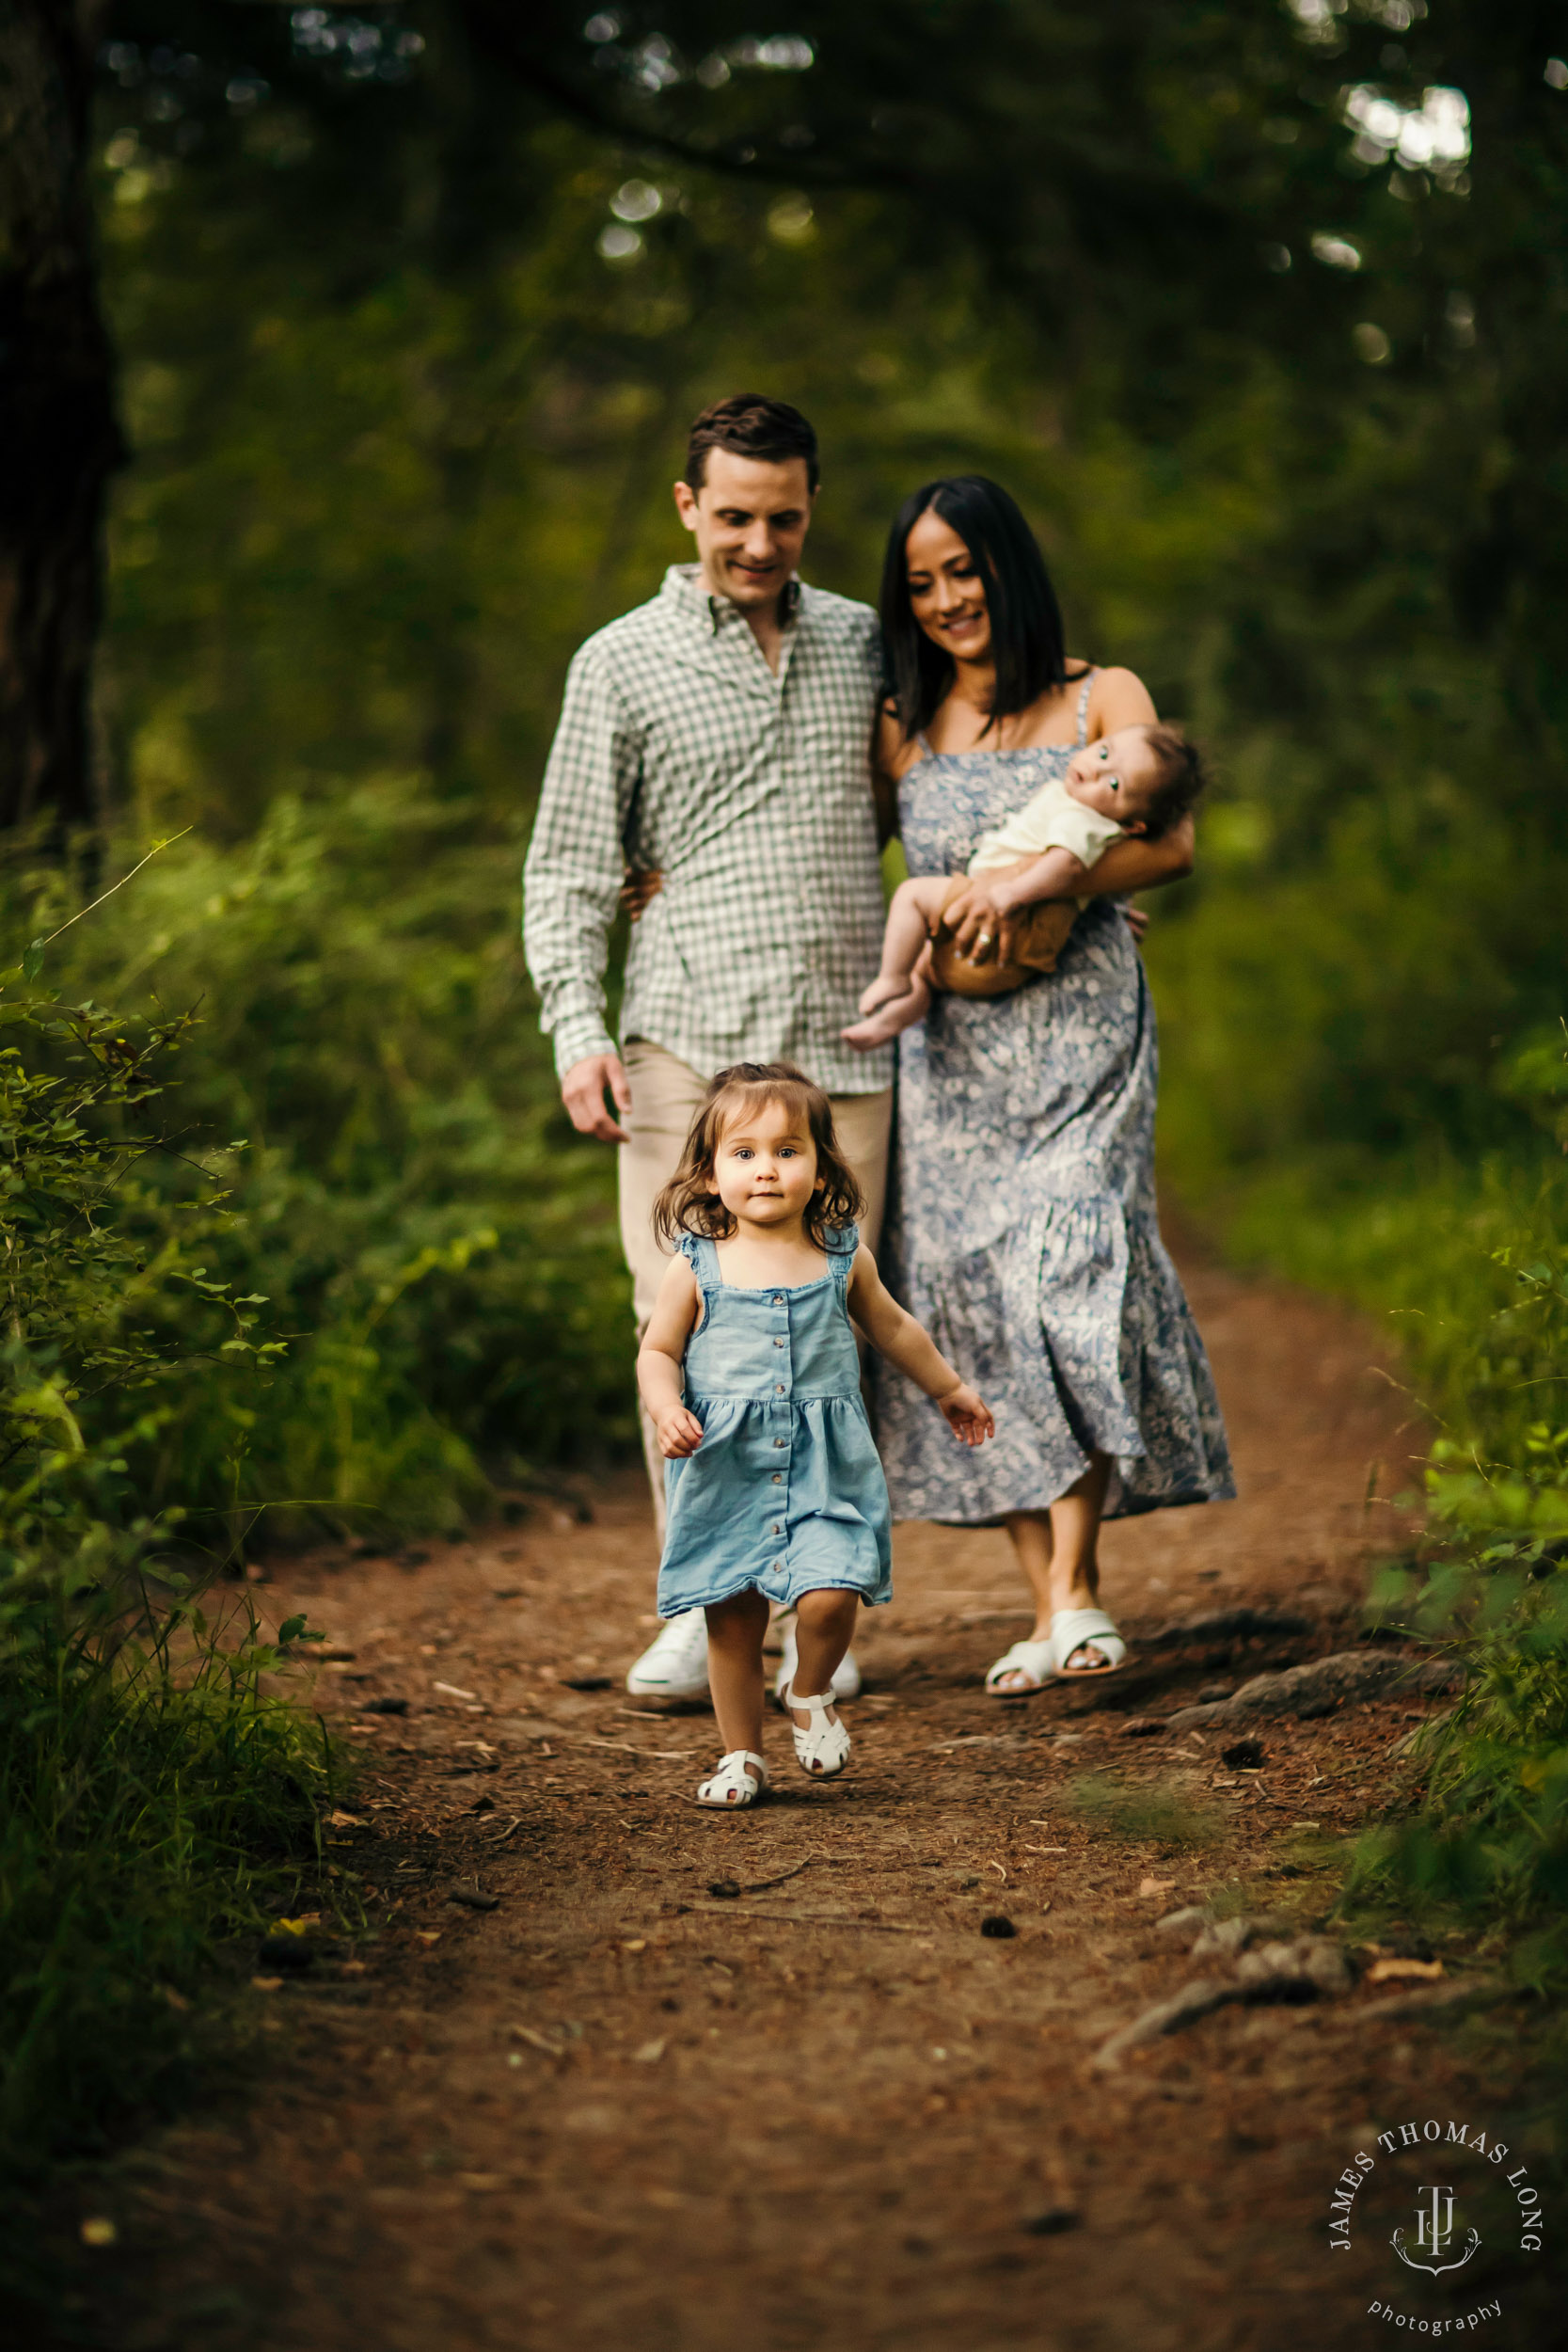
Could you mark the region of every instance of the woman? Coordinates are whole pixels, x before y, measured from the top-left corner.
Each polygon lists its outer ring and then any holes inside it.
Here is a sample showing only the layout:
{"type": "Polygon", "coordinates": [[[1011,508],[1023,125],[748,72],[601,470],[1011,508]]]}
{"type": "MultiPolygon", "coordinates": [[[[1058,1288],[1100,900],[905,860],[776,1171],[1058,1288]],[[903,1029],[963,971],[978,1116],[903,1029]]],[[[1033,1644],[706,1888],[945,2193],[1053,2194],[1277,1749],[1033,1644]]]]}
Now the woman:
{"type": "MultiPolygon", "coordinates": [[[[1103,1675],[1125,1662],[1125,1643],[1098,1602],[1097,1538],[1101,1518],[1233,1494],[1226,1436],[1205,1353],[1158,1229],[1153,1177],[1156,1048],[1152,1005],[1119,895],[1170,881],[1191,869],[1191,818],[1154,844],[1130,838],[1105,851],[1082,887],[1091,895],[1051,975],[993,999],[939,994],[927,1021],[900,1039],[893,1195],[883,1253],[889,1285],[991,1403],[997,1439],[983,1454],[954,1459],[944,1422],[903,1382],[881,1382],[879,1436],[895,1514],[957,1525],[1006,1524],[1035,1598],[1034,1629],[990,1669],[986,1689],[1002,1697],[1036,1690],[1056,1675],[1103,1675]]],[[[962,874],[979,837],[1064,767],[1074,747],[1157,715],[1136,675],[1067,659],[1058,607],[1039,550],[1015,501],[982,476],[930,483],[906,501],[890,534],[880,605],[891,690],[877,753],[911,873],[962,874]]],[[[978,877],[948,912],[961,948],[1009,954],[1011,925],[978,877]]]]}

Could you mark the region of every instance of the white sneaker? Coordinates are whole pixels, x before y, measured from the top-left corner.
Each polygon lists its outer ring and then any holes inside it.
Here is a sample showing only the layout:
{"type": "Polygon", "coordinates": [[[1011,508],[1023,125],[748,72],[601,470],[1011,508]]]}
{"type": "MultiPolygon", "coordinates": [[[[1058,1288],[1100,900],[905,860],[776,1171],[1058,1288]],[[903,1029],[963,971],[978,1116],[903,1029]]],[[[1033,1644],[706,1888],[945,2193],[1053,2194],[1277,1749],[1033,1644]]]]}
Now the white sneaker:
{"type": "MultiPolygon", "coordinates": [[[[862,1686],[861,1672],[851,1651],[847,1653],[832,1677],[832,1696],[835,1702],[846,1702],[859,1695],[862,1686]]],[[[793,1677],[798,1662],[798,1647],[792,1616],[783,1629],[783,1657],[773,1686],[773,1696],[778,1704],[783,1705],[783,1692],[793,1677]]]]}
{"type": "Polygon", "coordinates": [[[653,1643],[633,1664],[626,1678],[626,1689],[631,1695],[672,1700],[698,1700],[708,1695],[707,1636],[705,1612],[697,1608],[666,1622],[653,1643]]]}

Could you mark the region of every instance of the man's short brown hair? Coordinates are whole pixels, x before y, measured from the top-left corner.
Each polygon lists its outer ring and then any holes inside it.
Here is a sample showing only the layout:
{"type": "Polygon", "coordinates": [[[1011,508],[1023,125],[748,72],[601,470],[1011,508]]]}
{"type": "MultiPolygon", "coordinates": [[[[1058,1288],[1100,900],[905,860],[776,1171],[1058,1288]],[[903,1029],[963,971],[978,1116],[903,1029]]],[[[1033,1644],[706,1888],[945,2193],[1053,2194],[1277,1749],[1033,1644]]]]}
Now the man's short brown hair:
{"type": "Polygon", "coordinates": [[[763,463],[784,463],[799,457],[806,464],[809,489],[815,493],[819,480],[817,440],[814,429],[803,415],[788,404],[748,392],[734,395],[706,408],[690,426],[685,481],[695,493],[704,487],[707,452],[717,447],[763,463]]]}

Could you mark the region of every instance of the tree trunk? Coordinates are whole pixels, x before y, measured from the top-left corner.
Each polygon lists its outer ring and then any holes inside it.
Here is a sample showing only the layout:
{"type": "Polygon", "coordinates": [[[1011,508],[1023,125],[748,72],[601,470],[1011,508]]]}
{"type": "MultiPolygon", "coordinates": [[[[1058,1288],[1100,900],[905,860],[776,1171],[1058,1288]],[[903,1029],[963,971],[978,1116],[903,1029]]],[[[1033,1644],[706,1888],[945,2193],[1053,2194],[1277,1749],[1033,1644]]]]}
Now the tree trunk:
{"type": "Polygon", "coordinates": [[[10,829],[42,816],[57,835],[93,821],[97,814],[87,704],[91,664],[102,603],[102,528],[107,484],[123,453],[114,403],[112,353],[98,303],[92,215],[87,180],[93,61],[105,0],[0,0],[0,828],[10,829]]]}

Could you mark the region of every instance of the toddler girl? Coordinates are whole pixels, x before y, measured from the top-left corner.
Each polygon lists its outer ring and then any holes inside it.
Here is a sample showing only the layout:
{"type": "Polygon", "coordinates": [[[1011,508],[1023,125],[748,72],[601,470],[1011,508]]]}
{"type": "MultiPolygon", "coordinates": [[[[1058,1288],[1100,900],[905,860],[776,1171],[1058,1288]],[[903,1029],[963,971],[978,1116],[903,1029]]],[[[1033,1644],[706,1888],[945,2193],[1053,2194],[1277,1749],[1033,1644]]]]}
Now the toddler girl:
{"type": "Polygon", "coordinates": [[[900,883],[889,910],[880,973],[860,1000],[861,1021],[841,1032],[848,1043],[867,1052],[927,1017],[933,985],[971,997],[1007,993],[1037,973],[1052,971],[1082,903],[1073,905],[1074,887],[1113,843],[1130,834],[1156,839],[1191,808],[1203,785],[1198,755],[1178,733],[1164,726],[1138,723],[1076,750],[1061,780],[1053,779],[998,827],[982,834],[964,877],[929,875],[900,883]],[[1009,961],[986,962],[992,937],[982,931],[972,955],[959,953],[944,920],[950,903],[980,875],[988,879],[987,898],[998,915],[1021,914],[1009,961]]]}
{"type": "Polygon", "coordinates": [[[668,1525],[656,1605],[664,1619],[703,1605],[708,1628],[710,1690],[725,1753],[696,1801],[714,1807],[751,1805],[765,1790],[763,1643],[772,1602],[796,1608],[799,1661],[784,1693],[801,1767],[824,1777],[843,1771],[851,1743],[831,1698],[832,1675],[848,1647],[858,1603],[891,1597],[888,1491],[863,1404],[852,1314],[868,1340],[935,1399],[959,1439],[975,1446],[995,1433],[989,1409],[885,1289],[853,1223],[863,1204],[836,1141],[828,1097],[791,1065],[742,1063],[717,1075],[689,1134],[680,1167],[655,1204],[655,1230],[675,1248],[638,1356],[639,1385],[667,1462],[668,1525]]]}

